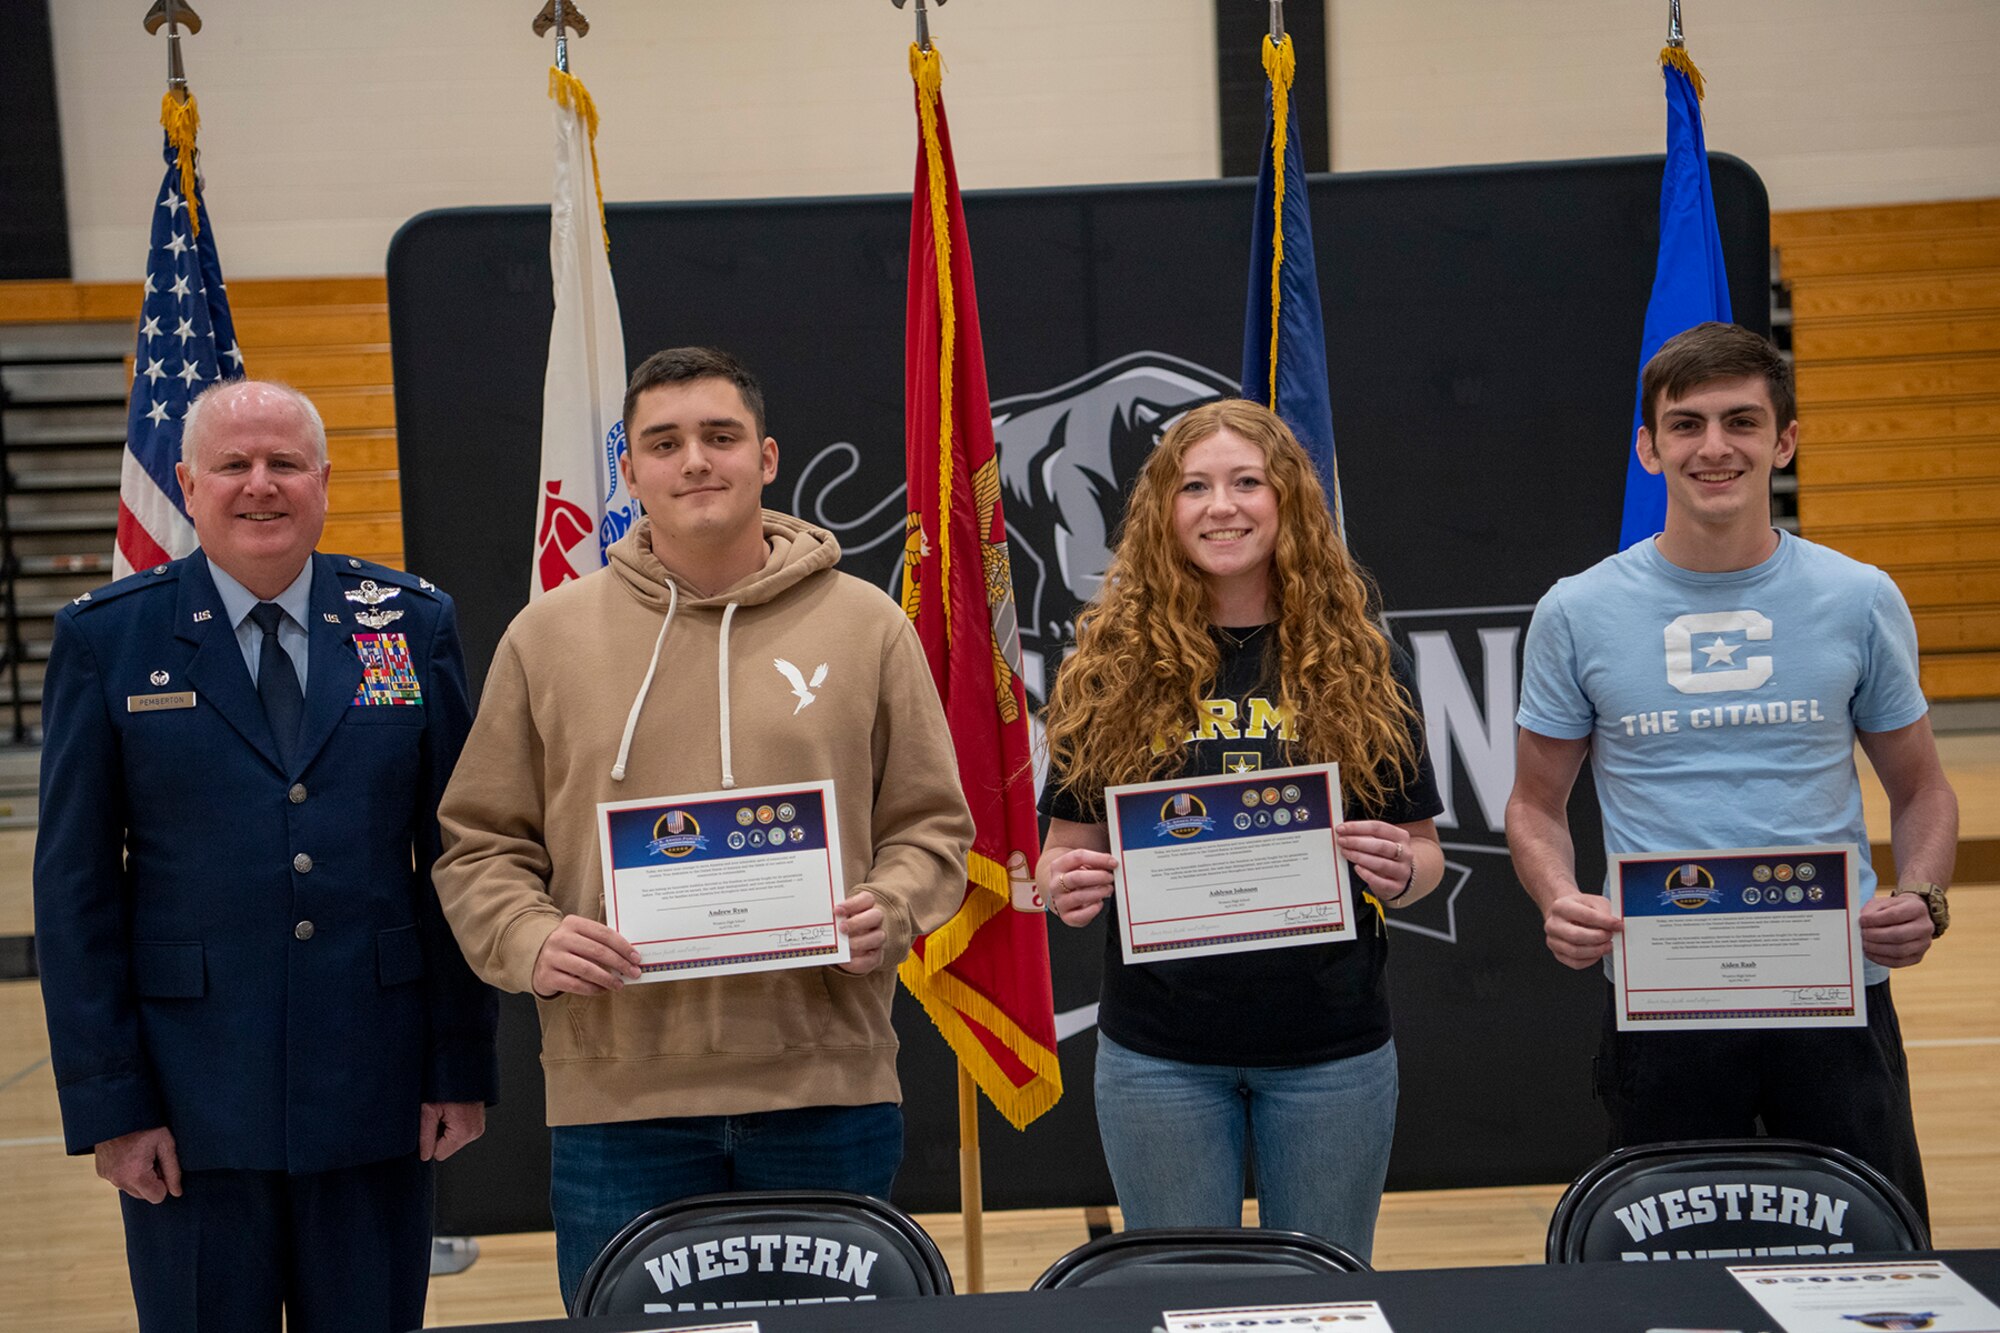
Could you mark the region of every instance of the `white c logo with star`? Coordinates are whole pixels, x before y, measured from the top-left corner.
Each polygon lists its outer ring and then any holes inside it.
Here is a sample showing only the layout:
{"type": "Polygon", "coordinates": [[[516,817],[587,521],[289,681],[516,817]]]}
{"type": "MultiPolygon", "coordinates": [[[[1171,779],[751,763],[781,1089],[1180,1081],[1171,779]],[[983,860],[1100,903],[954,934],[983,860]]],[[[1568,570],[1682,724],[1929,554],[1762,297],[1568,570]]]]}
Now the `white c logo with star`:
{"type": "Polygon", "coordinates": [[[1668,682],[1681,693],[1702,694],[1759,688],[1771,678],[1774,668],[1771,656],[1751,656],[1739,665],[1734,658],[1746,645],[1727,643],[1720,634],[1739,631],[1747,642],[1770,641],[1773,631],[1771,619],[1752,609],[1683,615],[1670,622],[1663,631],[1668,682]],[[1705,656],[1704,668],[1724,663],[1733,669],[1696,672],[1692,655],[1698,645],[1705,656]],[[1715,635],[1709,643],[1696,645],[1696,635],[1715,635]]]}

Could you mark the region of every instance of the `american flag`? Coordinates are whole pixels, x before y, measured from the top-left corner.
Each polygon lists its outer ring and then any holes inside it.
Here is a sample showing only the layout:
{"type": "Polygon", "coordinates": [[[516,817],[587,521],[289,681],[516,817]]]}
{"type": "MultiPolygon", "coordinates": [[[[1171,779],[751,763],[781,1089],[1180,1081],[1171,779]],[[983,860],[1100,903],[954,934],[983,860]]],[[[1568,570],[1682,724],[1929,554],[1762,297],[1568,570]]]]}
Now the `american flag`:
{"type": "Polygon", "coordinates": [[[206,207],[201,201],[198,177],[194,200],[185,199],[175,148],[169,140],[164,147],[167,169],[153,217],[121,474],[114,571],[117,577],[187,555],[197,543],[173,469],[180,455],[182,424],[191,398],[220,379],[241,377],[243,369],[206,207]]]}

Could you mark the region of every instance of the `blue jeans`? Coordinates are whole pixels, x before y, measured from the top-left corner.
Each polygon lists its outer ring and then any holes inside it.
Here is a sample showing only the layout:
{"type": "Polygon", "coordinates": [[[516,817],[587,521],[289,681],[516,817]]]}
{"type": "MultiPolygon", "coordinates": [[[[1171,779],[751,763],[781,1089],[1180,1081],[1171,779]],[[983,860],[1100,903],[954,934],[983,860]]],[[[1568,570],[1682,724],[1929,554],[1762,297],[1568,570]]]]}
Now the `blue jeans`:
{"type": "Polygon", "coordinates": [[[855,1107],[813,1107],[728,1116],[665,1118],[642,1121],[552,1127],[551,1207],[556,1231],[559,1276],[565,1308],[570,1307],[591,1260],[635,1217],[663,1204],[702,1194],[742,1190],[833,1189],[887,1199],[903,1154],[903,1118],[897,1104],[881,1103],[855,1107]]]}
{"type": "Polygon", "coordinates": [[[1264,1226],[1319,1235],[1369,1259],[1394,1129],[1398,1082],[1394,1042],[1360,1056],[1297,1067],[1253,1068],[1192,1064],[1138,1054],[1099,1033],[1095,1081],[1096,1108],[1102,1142],[1127,1229],[1241,1225],[1247,1126],[1254,1146],[1260,1219],[1264,1226]]]}

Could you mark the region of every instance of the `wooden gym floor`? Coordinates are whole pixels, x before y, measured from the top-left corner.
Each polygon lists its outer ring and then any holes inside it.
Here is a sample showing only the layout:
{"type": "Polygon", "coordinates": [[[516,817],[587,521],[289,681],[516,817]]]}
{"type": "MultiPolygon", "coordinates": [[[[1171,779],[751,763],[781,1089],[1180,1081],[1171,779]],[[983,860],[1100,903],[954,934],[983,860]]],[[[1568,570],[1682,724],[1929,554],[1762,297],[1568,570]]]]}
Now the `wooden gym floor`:
{"type": "MultiPolygon", "coordinates": [[[[37,983],[17,980],[0,987],[0,1328],[93,1332],[134,1327],[116,1196],[94,1176],[89,1159],[64,1156],[37,983]]],[[[1953,896],[1954,930],[1923,964],[1896,977],[1938,1248],[2000,1248],[2000,1143],[1993,1134],[1993,1107],[2000,1102],[2000,1014],[1994,978],[2000,975],[2000,883],[1958,885],[1953,896]]],[[[1546,1224],[1562,1185],[1391,1194],[1385,1199],[1377,1241],[1377,1267],[1416,1268],[1540,1262],[1546,1224]]],[[[481,1258],[464,1274],[432,1280],[428,1324],[560,1316],[550,1233],[480,1237],[481,1258]]],[[[996,1291],[1025,1288],[1050,1262],[1088,1237],[1082,1208],[988,1214],[985,1233],[987,1287],[996,1291]]],[[[1962,805],[1963,871],[1992,864],[2000,832],[2000,733],[1945,735],[1940,745],[1962,805]]],[[[32,930],[29,882],[33,832],[0,831],[0,936],[32,930]]],[[[963,1290],[963,1234],[956,1213],[920,1217],[950,1259],[963,1290]]],[[[1877,839],[1886,835],[1886,805],[1871,785],[1868,823],[1877,839]]]]}

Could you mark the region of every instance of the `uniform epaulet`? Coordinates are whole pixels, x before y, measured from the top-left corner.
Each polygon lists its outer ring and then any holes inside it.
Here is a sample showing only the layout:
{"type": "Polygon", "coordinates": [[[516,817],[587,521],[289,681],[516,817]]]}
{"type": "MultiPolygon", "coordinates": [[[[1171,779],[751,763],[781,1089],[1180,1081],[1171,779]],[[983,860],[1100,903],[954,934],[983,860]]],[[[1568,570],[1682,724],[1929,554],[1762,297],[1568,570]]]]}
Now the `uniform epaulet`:
{"type": "Polygon", "coordinates": [[[413,573],[348,555],[330,555],[338,573],[345,580],[356,582],[371,581],[379,585],[388,585],[416,591],[433,599],[443,596],[434,583],[413,573]]]}
{"type": "Polygon", "coordinates": [[[70,605],[79,613],[147,588],[168,587],[177,586],[179,561],[154,566],[127,576],[105,586],[84,593],[72,599],[70,605]]]}

